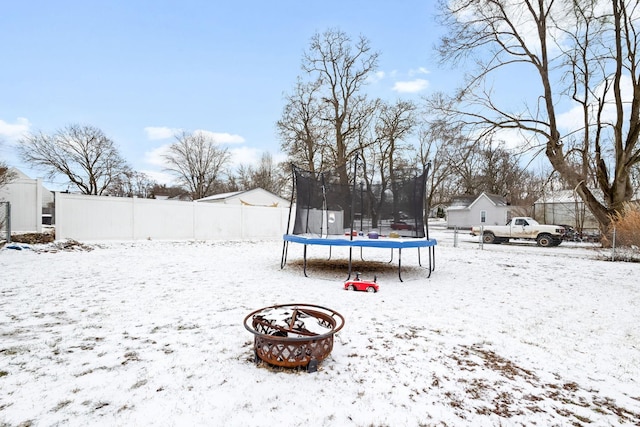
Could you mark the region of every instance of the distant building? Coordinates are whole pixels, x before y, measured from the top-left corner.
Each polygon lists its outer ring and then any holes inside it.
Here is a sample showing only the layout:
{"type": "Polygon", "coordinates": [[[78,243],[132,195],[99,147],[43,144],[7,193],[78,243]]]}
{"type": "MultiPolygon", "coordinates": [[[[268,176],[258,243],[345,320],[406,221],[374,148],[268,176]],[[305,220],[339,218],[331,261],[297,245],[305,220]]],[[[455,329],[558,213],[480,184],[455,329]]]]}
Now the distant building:
{"type": "MultiPolygon", "coordinates": [[[[598,229],[598,223],[593,215],[586,206],[578,194],[572,190],[557,190],[559,191],[548,192],[534,202],[534,217],[538,222],[548,224],[569,225],[580,230],[585,229],[598,229]]],[[[598,199],[602,201],[602,194],[600,191],[591,189],[592,193],[598,199]]]]}
{"type": "Polygon", "coordinates": [[[287,200],[268,191],[261,188],[256,188],[251,190],[217,194],[196,200],[196,202],[232,204],[240,204],[248,206],[285,207],[289,207],[290,202],[287,200]]]}
{"type": "Polygon", "coordinates": [[[479,226],[487,224],[494,225],[504,225],[508,220],[510,207],[504,197],[484,192],[478,196],[460,196],[454,197],[446,210],[447,224],[447,228],[458,228],[469,229],[474,226],[479,226]]]}
{"type": "Polygon", "coordinates": [[[50,225],[53,220],[52,215],[52,208],[54,201],[54,197],[53,193],[44,187],[41,179],[32,179],[21,171],[15,168],[10,169],[15,173],[16,178],[0,189],[0,201],[9,201],[11,208],[11,229],[13,233],[42,232],[42,224],[50,225]]]}

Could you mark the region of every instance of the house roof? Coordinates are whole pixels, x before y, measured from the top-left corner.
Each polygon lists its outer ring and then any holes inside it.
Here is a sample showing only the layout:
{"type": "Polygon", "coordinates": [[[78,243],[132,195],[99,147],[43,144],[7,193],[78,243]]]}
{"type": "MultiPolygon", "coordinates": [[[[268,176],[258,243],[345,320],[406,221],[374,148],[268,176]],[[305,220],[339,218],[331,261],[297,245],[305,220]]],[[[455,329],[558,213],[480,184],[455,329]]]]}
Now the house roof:
{"type": "Polygon", "coordinates": [[[465,208],[467,207],[476,200],[477,196],[467,195],[460,195],[452,198],[450,204],[449,203],[449,208],[465,208]]]}
{"type": "MultiPolygon", "coordinates": [[[[35,178],[32,178],[23,172],[19,169],[15,167],[9,167],[9,170],[13,172],[15,175],[15,180],[35,180],[35,178]]],[[[41,180],[41,184],[40,184],[43,190],[48,192],[49,190],[42,183],[42,178],[37,178],[41,180]]]]}
{"type": "Polygon", "coordinates": [[[16,178],[19,179],[31,179],[30,177],[17,168],[13,167],[10,167],[9,170],[14,173],[16,178]]]}
{"type": "Polygon", "coordinates": [[[509,206],[505,197],[494,194],[488,193],[482,193],[492,201],[494,205],[499,206],[509,206]]]}
{"type": "Polygon", "coordinates": [[[505,198],[501,196],[489,193],[484,192],[477,196],[457,196],[452,199],[452,203],[447,210],[468,210],[483,197],[488,199],[494,206],[499,207],[504,207],[509,206],[505,198]]]}

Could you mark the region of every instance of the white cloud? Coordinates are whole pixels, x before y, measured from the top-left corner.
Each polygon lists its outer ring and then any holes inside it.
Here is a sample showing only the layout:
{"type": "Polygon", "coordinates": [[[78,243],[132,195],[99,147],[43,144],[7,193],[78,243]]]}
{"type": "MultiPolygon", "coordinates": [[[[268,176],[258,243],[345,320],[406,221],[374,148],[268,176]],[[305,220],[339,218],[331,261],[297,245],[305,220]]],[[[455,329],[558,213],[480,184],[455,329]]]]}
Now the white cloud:
{"type": "Polygon", "coordinates": [[[152,165],[165,167],[164,155],[168,154],[168,150],[171,144],[165,144],[144,153],[144,161],[152,165]]]}
{"type": "Polygon", "coordinates": [[[379,71],[368,77],[369,82],[374,83],[376,83],[384,79],[386,75],[387,74],[383,71],[379,71]]]}
{"type": "Polygon", "coordinates": [[[279,151],[275,153],[272,153],[272,158],[274,163],[277,164],[284,162],[288,162],[289,158],[287,154],[279,151]]]}
{"type": "Polygon", "coordinates": [[[425,90],[429,86],[429,82],[424,79],[417,79],[410,81],[401,81],[394,83],[393,90],[400,93],[416,93],[425,90]]]}
{"type": "MultiPolygon", "coordinates": [[[[199,129],[192,132],[195,134],[200,134],[213,139],[219,144],[235,144],[242,143],[246,140],[242,136],[234,134],[224,133],[199,129]]],[[[173,138],[174,136],[183,132],[184,130],[179,128],[161,127],[145,127],[144,130],[149,140],[161,140],[173,138]]]]}
{"type": "Polygon", "coordinates": [[[494,135],[494,141],[495,141],[504,145],[504,148],[511,150],[522,150],[527,146],[527,142],[521,131],[517,129],[497,129],[494,135]]]}
{"type": "Polygon", "coordinates": [[[26,118],[18,117],[15,123],[9,123],[3,120],[0,120],[0,139],[5,140],[9,142],[15,142],[28,132],[31,125],[26,118]]]}
{"type": "MultiPolygon", "coordinates": [[[[575,104],[572,108],[558,115],[558,123],[560,128],[565,130],[565,135],[584,128],[584,121],[582,107],[581,105],[575,104]]],[[[613,96],[613,92],[610,90],[605,96],[606,103],[602,112],[601,121],[612,123],[615,121],[617,114],[613,96]]],[[[623,96],[623,101],[626,115],[628,113],[629,106],[633,95],[633,86],[630,77],[624,74],[621,78],[621,92],[623,96]]],[[[604,82],[595,91],[597,97],[601,99],[604,94],[604,82]]],[[[596,119],[593,115],[596,109],[596,105],[594,102],[591,107],[592,115],[591,119],[594,124],[596,119]]]]}
{"type": "Polygon", "coordinates": [[[255,148],[248,147],[244,146],[244,147],[235,148],[230,150],[231,158],[231,164],[234,166],[238,166],[242,164],[254,166],[258,164],[262,155],[262,150],[255,148]]]}
{"type": "Polygon", "coordinates": [[[145,127],[144,130],[149,140],[159,140],[171,138],[182,130],[178,128],[160,127],[145,127]]]}
{"type": "Polygon", "coordinates": [[[429,70],[424,67],[420,67],[418,68],[409,70],[408,75],[411,76],[419,75],[424,74],[429,74],[430,72],[429,70]]]}
{"type": "Polygon", "coordinates": [[[213,132],[205,130],[197,130],[193,133],[198,133],[210,137],[215,140],[216,143],[221,144],[237,144],[242,143],[246,140],[242,136],[234,134],[213,132]]]}
{"type": "Polygon", "coordinates": [[[152,180],[162,185],[175,185],[175,176],[165,172],[156,171],[152,170],[140,170],[152,180]]]}

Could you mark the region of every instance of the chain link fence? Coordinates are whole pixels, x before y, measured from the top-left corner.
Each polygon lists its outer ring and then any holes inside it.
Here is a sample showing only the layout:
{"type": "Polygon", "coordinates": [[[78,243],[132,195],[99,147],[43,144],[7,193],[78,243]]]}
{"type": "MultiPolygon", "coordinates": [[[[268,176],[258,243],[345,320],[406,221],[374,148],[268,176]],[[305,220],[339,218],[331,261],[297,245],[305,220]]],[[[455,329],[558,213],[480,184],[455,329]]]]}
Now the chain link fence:
{"type": "Polygon", "coordinates": [[[11,242],[11,214],[10,203],[6,202],[0,201],[0,243],[4,242],[9,243],[11,242]]]}

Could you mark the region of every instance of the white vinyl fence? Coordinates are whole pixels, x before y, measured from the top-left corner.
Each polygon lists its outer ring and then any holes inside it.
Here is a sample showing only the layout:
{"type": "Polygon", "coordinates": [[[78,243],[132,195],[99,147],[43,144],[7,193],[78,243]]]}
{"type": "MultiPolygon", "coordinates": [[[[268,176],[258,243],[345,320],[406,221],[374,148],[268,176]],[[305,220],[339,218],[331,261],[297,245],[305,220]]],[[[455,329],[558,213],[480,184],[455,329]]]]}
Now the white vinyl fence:
{"type": "Polygon", "coordinates": [[[11,206],[11,229],[12,233],[37,233],[42,232],[42,223],[43,189],[41,179],[18,178],[0,189],[0,200],[10,202],[11,206]]]}
{"type": "Polygon", "coordinates": [[[95,240],[138,240],[142,239],[165,240],[228,240],[281,239],[286,230],[289,212],[289,208],[277,207],[263,207],[209,203],[80,195],[55,192],[56,239],[95,240]]]}

